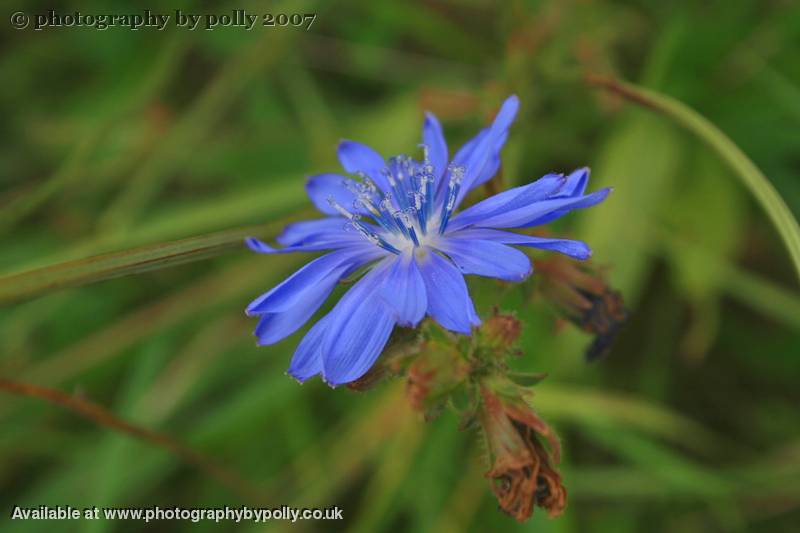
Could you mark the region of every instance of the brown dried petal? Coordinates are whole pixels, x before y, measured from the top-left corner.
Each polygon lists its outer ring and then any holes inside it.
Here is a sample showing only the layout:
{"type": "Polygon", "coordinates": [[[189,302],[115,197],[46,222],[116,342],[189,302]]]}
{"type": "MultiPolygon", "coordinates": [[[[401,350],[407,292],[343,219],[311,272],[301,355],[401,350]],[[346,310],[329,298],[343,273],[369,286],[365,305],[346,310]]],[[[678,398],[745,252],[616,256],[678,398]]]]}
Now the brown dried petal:
{"type": "Polygon", "coordinates": [[[553,467],[547,450],[539,440],[539,436],[546,438],[550,444],[556,463],[560,452],[557,437],[550,427],[529,408],[522,398],[511,400],[502,398],[485,388],[481,391],[484,401],[481,418],[493,460],[492,468],[485,475],[492,480],[492,489],[502,510],[520,522],[527,520],[532,514],[536,506],[545,509],[550,517],[558,516],[566,507],[567,495],[558,473],[553,467]]]}
{"type": "Polygon", "coordinates": [[[494,315],[487,319],[481,329],[481,333],[483,337],[489,344],[499,348],[508,349],[516,342],[521,333],[522,325],[520,321],[512,315],[508,314],[503,314],[496,311],[494,315]]]}

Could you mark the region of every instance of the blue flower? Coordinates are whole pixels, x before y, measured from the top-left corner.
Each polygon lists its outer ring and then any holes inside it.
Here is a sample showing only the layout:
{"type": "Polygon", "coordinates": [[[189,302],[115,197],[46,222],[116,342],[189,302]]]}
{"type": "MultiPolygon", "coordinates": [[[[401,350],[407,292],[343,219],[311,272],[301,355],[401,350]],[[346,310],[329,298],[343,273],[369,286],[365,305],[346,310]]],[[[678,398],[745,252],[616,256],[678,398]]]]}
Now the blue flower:
{"type": "Polygon", "coordinates": [[[528,255],[511,246],[533,247],[559,252],[578,259],[587,259],[592,252],[584,242],[531,236],[500,229],[538,227],[575,209],[593,206],[607,197],[609,189],[585,194],[590,170],[583,168],[568,175],[548,174],[534,182],[499,193],[456,213],[458,206],[470,191],[490,179],[500,168],[500,153],[520,104],[517,97],[512,96],[505,101],[492,124],[464,145],[448,164],[448,149],[439,121],[428,112],[422,130],[422,161],[401,155],[386,160],[370,147],[354,141],[340,142],[338,158],[349,177],[332,173],[312,176],[305,187],[312,202],[327,218],[290,224],[276,240],[284,247],[278,249],[251,237],[246,242],[252,250],[264,254],[328,251],[252,302],[245,312],[261,317],[255,331],[259,345],[272,345],[296,331],[313,316],[341,279],[366,270],[329,313],[316,322],[296,348],[288,373],[301,382],[319,374],[332,386],[356,380],[369,370],[381,353],[396,325],[414,327],[427,315],[450,331],[466,335],[481,322],[470,297],[464,277],[465,273],[511,281],[522,281],[533,271],[528,255]]]}

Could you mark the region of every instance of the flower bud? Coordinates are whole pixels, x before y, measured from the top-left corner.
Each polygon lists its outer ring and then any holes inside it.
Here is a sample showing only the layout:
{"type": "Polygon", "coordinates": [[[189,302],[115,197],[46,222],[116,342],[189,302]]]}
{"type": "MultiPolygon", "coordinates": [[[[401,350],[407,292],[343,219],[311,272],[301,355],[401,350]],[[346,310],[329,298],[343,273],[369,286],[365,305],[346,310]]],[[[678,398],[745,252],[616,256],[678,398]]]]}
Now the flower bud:
{"type": "Polygon", "coordinates": [[[492,465],[486,476],[492,480],[492,489],[502,510],[520,522],[527,520],[532,514],[536,506],[545,509],[550,517],[559,516],[566,506],[567,493],[561,482],[561,477],[552,465],[560,461],[560,446],[556,434],[533,410],[524,399],[528,392],[503,378],[495,376],[484,380],[481,385],[482,402],[479,417],[486,439],[492,465]],[[547,441],[550,451],[541,443],[542,438],[547,441]]]}
{"type": "Polygon", "coordinates": [[[493,315],[485,321],[479,331],[481,338],[488,347],[496,349],[508,349],[512,347],[520,336],[522,328],[521,322],[511,314],[501,313],[495,308],[493,315]]]}
{"type": "Polygon", "coordinates": [[[536,261],[535,266],[538,271],[542,292],[555,306],[564,317],[581,329],[595,336],[594,342],[586,349],[586,359],[592,361],[607,355],[611,345],[628,316],[622,296],[619,292],[608,287],[601,273],[588,262],[578,263],[563,257],[553,257],[544,261],[536,261]]]}
{"type": "Polygon", "coordinates": [[[410,365],[407,372],[407,384],[406,393],[410,403],[415,410],[422,412],[428,420],[436,417],[444,406],[449,396],[457,387],[465,382],[468,374],[468,365],[455,347],[441,342],[432,340],[424,343],[420,353],[410,365]]]}

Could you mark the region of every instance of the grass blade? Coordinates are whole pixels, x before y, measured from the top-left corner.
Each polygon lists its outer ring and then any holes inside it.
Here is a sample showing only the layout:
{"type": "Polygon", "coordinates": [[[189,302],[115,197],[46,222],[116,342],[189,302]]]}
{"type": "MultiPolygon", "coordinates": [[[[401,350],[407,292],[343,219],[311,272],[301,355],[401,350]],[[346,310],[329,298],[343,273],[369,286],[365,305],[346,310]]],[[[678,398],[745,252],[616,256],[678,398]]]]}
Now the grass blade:
{"type": "Polygon", "coordinates": [[[698,113],[679,101],[665,95],[614,79],[589,74],[587,81],[591,84],[613,92],[637,104],[658,112],[670,118],[696,135],[715,151],[734,171],[764,209],[778,231],[788,250],[795,268],[800,279],[800,226],[779,194],[767,178],[743,152],[717,127],[698,113]]]}
{"type": "Polygon", "coordinates": [[[234,229],[126,250],[61,263],[6,276],[0,278],[0,305],[18,302],[59,289],[80,286],[100,281],[164,268],[217,256],[229,251],[242,248],[245,236],[273,236],[288,222],[307,217],[305,211],[288,218],[260,225],[234,229]]]}

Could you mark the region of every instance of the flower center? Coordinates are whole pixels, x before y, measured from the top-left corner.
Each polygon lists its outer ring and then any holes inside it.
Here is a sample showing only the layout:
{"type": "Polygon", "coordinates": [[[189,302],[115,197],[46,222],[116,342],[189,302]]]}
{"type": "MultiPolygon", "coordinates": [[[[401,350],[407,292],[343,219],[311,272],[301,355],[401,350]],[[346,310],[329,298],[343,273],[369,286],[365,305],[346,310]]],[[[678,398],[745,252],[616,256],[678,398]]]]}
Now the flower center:
{"type": "Polygon", "coordinates": [[[425,248],[434,244],[445,231],[456,204],[464,173],[464,167],[449,165],[446,174],[449,178],[446,190],[440,185],[437,190],[433,166],[430,162],[427,145],[421,145],[423,152],[423,161],[419,162],[408,156],[402,155],[391,158],[381,172],[389,186],[389,191],[381,191],[369,176],[362,172],[356,172],[357,179],[345,179],[342,185],[355,195],[353,209],[360,214],[352,213],[338,203],[332,196],[327,199],[330,205],[348,220],[346,228],[357,231],[370,242],[395,254],[400,254],[411,249],[425,248]],[[368,216],[374,224],[363,221],[361,214],[368,216]]]}

